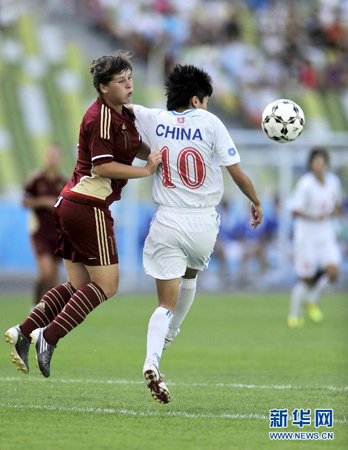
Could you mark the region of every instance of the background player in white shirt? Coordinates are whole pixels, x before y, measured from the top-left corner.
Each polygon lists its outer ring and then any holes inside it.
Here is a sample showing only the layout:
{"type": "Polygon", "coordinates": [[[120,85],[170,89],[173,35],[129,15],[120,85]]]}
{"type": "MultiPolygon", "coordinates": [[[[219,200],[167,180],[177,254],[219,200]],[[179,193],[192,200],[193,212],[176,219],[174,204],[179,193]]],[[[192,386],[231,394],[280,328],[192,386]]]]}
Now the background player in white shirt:
{"type": "Polygon", "coordinates": [[[299,180],[296,186],[293,197],[290,202],[290,209],[295,217],[294,242],[295,272],[299,279],[292,290],[288,320],[289,327],[295,327],[302,326],[304,322],[302,315],[302,307],[306,299],[309,316],[314,322],[321,322],[324,316],[318,306],[320,295],[330,281],[335,281],[338,275],[341,257],[335,234],[335,228],[332,219],[334,215],[338,213],[342,202],[340,179],[332,173],[327,173],[328,155],[324,149],[316,148],[310,153],[308,166],[310,171],[299,180]]]}
{"type": "Polygon", "coordinates": [[[137,129],[149,143],[151,148],[161,150],[163,163],[155,174],[152,194],[158,208],[151,225],[144,247],[143,258],[145,271],[156,279],[158,298],[158,307],[151,317],[148,328],[147,345],[147,353],[143,372],[152,396],[161,403],[168,403],[171,395],[162,380],[158,369],[163,347],[168,347],[178,333],[180,326],[193,302],[195,294],[197,272],[207,267],[212,253],[219,229],[220,218],[215,209],[223,194],[223,181],[220,166],[225,166],[239,188],[251,201],[251,227],[256,228],[261,222],[263,214],[260,201],[249,178],[241,169],[239,165],[240,157],[226,128],[218,118],[207,111],[208,100],[212,93],[212,81],[209,75],[203,71],[192,66],[177,65],[166,80],[167,110],[151,109],[136,105],[129,106],[135,116],[137,129]]]}

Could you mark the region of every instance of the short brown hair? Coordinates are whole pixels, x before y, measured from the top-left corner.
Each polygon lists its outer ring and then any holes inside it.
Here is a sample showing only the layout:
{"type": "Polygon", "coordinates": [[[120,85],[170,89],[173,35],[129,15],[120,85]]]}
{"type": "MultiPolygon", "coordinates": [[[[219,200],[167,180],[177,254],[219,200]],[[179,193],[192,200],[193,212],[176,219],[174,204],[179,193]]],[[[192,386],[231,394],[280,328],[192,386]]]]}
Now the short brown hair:
{"type": "Polygon", "coordinates": [[[93,61],[91,66],[89,70],[93,78],[93,83],[95,88],[99,94],[101,94],[100,85],[101,83],[107,85],[114,77],[116,75],[126,70],[132,71],[132,67],[129,60],[133,56],[130,52],[124,51],[118,51],[113,55],[107,56],[103,56],[93,61]]]}

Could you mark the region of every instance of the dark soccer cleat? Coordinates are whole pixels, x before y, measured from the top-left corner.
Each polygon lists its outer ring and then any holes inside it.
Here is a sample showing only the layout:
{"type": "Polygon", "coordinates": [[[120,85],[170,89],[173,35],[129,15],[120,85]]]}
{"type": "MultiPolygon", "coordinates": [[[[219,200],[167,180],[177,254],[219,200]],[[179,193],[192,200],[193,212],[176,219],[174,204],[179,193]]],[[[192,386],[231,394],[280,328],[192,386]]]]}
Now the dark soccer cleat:
{"type": "Polygon", "coordinates": [[[171,399],[169,391],[164,382],[158,369],[155,364],[151,363],[145,363],[143,370],[143,373],[150,393],[154,399],[156,401],[163,404],[169,403],[171,399]]]}
{"type": "Polygon", "coordinates": [[[28,355],[30,347],[30,341],[23,334],[20,329],[20,325],[18,325],[11,328],[4,333],[4,335],[6,338],[6,342],[10,344],[11,350],[10,355],[13,357],[12,362],[17,365],[17,370],[22,372],[26,374],[29,372],[28,355]]]}
{"type": "Polygon", "coordinates": [[[48,344],[43,335],[45,328],[40,328],[35,330],[31,334],[32,342],[35,346],[36,352],[36,358],[35,356],[37,362],[36,367],[38,367],[42,375],[47,378],[50,376],[50,364],[53,353],[56,346],[48,344]]]}

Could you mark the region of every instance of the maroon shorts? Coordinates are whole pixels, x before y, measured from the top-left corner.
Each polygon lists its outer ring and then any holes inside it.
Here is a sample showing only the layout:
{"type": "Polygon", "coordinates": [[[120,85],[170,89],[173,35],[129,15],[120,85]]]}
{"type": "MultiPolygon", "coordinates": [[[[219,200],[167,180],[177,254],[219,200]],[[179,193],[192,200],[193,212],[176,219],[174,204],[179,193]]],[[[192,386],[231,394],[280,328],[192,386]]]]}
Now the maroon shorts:
{"type": "Polygon", "coordinates": [[[37,232],[31,236],[31,240],[34,251],[37,256],[48,255],[58,260],[59,258],[55,255],[55,251],[57,247],[57,233],[47,235],[49,234],[42,232],[37,232]]]}
{"type": "Polygon", "coordinates": [[[104,202],[100,202],[100,206],[96,206],[87,199],[71,196],[67,199],[68,194],[64,194],[64,198],[53,208],[53,215],[55,219],[58,233],[58,247],[55,254],[65,259],[75,262],[80,262],[88,266],[98,266],[109,265],[118,263],[118,256],[116,243],[113,226],[114,222],[109,209],[104,202]]]}

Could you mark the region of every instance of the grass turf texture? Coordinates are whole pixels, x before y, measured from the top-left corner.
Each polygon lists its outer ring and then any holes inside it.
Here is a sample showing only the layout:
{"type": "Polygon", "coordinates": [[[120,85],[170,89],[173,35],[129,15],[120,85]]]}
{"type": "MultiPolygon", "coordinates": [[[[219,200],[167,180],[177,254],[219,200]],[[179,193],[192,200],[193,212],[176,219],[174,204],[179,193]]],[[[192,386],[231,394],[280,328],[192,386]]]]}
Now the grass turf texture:
{"type": "MultiPolygon", "coordinates": [[[[254,294],[206,295],[199,293],[176,341],[163,355],[161,366],[173,400],[168,406],[155,403],[141,382],[148,320],[155,306],[154,296],[119,296],[108,301],[89,316],[85,323],[60,342],[52,358],[51,378],[43,379],[35,365],[33,345],[30,354],[30,374],[17,373],[10,361],[8,344],[1,344],[0,373],[0,448],[91,449],[226,449],[301,448],[305,449],[348,448],[347,389],[329,389],[348,387],[347,328],[348,305],[344,294],[336,294],[322,303],[325,320],[318,326],[307,321],[303,329],[291,330],[286,327],[288,296],[283,294],[254,294]],[[290,415],[295,408],[312,409],[312,421],[315,408],[333,408],[335,421],[333,429],[322,428],[315,429],[313,425],[302,428],[292,426],[274,431],[334,431],[334,441],[269,441],[269,410],[274,408],[288,409],[290,415]]],[[[28,298],[0,298],[0,327],[2,331],[20,322],[28,312],[28,298]]]]}

